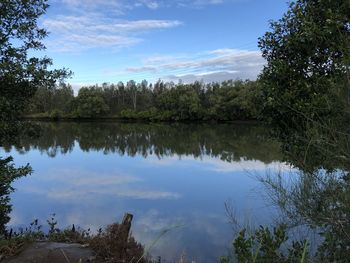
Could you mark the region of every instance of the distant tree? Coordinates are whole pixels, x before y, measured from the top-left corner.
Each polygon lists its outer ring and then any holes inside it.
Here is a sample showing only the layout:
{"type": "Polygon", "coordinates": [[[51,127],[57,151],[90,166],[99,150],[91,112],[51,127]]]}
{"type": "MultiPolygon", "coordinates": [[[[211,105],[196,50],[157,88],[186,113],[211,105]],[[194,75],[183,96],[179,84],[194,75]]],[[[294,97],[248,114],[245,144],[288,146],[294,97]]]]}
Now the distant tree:
{"type": "Polygon", "coordinates": [[[153,96],[153,94],[151,89],[148,85],[148,83],[146,80],[142,80],[140,84],[139,85],[139,94],[140,92],[139,99],[139,108],[142,110],[146,110],[153,106],[152,105],[153,101],[152,102],[153,96]]]}
{"type": "Polygon", "coordinates": [[[194,119],[198,119],[201,108],[200,107],[200,100],[197,93],[196,92],[191,86],[185,86],[183,87],[178,89],[177,108],[179,119],[185,119],[183,120],[190,119],[188,120],[194,119]]]}
{"type": "Polygon", "coordinates": [[[120,83],[119,81],[117,85],[118,93],[117,91],[118,97],[118,104],[120,105],[120,109],[123,109],[125,106],[125,87],[124,83],[120,81],[120,83]]]}
{"type": "Polygon", "coordinates": [[[134,80],[130,80],[129,82],[128,80],[126,87],[132,102],[133,109],[136,110],[137,106],[137,100],[138,90],[139,88],[134,80]]]}
{"type": "Polygon", "coordinates": [[[50,88],[45,87],[41,86],[42,87],[38,87],[35,93],[35,94],[31,100],[30,108],[28,110],[32,113],[39,113],[50,112],[52,109],[53,99],[54,93],[53,95],[53,90],[50,88]]]}
{"type": "Polygon", "coordinates": [[[74,98],[74,92],[70,84],[61,83],[58,87],[53,89],[53,109],[55,109],[65,113],[70,113],[72,109],[72,105],[74,98]]]}
{"type": "Polygon", "coordinates": [[[79,91],[78,95],[75,102],[76,109],[76,113],[78,117],[89,118],[100,117],[107,114],[109,112],[109,108],[107,104],[105,102],[103,96],[102,90],[101,90],[97,88],[81,88],[79,91]]]}
{"type": "Polygon", "coordinates": [[[82,110],[81,98],[73,99],[73,90],[69,85],[63,84],[59,85],[54,88],[40,87],[37,91],[33,100],[29,108],[30,113],[47,113],[39,116],[58,116],[62,113],[72,113],[73,109],[77,110],[78,104],[80,105],[79,114],[75,115],[77,117],[85,115],[91,118],[101,117],[104,114],[132,119],[161,120],[226,120],[237,120],[256,119],[261,105],[260,94],[260,85],[255,81],[246,81],[238,80],[219,83],[205,84],[201,82],[195,82],[191,84],[176,84],[172,82],[157,81],[154,86],[150,84],[145,80],[138,83],[132,80],[127,82],[125,87],[123,81],[116,84],[103,83],[101,87],[97,85],[84,88],[83,94],[88,93],[94,97],[98,95],[101,105],[106,104],[109,109],[103,113],[97,115],[91,112],[93,110],[84,97],[85,110],[82,110]],[[86,115],[88,106],[90,113],[86,115]]]}

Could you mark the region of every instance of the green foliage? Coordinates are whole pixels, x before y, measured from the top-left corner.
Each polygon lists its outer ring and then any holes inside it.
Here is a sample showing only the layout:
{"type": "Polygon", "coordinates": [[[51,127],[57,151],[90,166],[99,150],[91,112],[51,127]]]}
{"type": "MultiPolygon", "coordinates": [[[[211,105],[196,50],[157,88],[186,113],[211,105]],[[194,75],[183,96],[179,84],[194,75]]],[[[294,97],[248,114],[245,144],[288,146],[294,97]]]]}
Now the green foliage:
{"type": "MultiPolygon", "coordinates": [[[[309,257],[307,253],[308,245],[306,241],[300,242],[295,240],[286,252],[282,252],[283,248],[288,239],[286,232],[287,226],[282,224],[275,227],[272,232],[268,227],[261,227],[252,234],[247,234],[246,229],[241,230],[233,243],[233,249],[237,263],[255,263],[276,262],[280,263],[305,262],[309,257]]],[[[220,262],[223,263],[235,262],[236,261],[229,258],[231,257],[222,257],[220,262]]]]}
{"type": "MultiPolygon", "coordinates": [[[[291,221],[292,225],[305,225],[312,228],[317,228],[324,239],[318,249],[314,261],[327,262],[348,262],[350,257],[349,193],[350,129],[350,95],[349,91],[350,81],[350,1],[336,0],[299,0],[291,2],[288,11],[280,20],[271,23],[271,32],[267,32],[259,41],[259,45],[267,62],[260,79],[264,104],[263,117],[274,129],[275,134],[282,143],[286,160],[301,169],[298,179],[285,185],[281,176],[275,182],[269,178],[265,182],[271,191],[270,195],[286,217],[291,221]]],[[[295,246],[300,250],[300,244],[295,246]]]]}
{"type": "Polygon", "coordinates": [[[53,120],[58,120],[63,117],[63,113],[59,110],[56,109],[54,110],[50,113],[50,118],[53,120]]]}
{"type": "Polygon", "coordinates": [[[107,104],[105,102],[103,98],[103,95],[101,90],[97,88],[81,88],[79,91],[78,95],[74,103],[75,109],[75,113],[78,117],[85,118],[93,118],[105,115],[109,112],[109,108],[107,104]]]}
{"type": "Polygon", "coordinates": [[[73,90],[71,86],[61,83],[57,86],[48,88],[49,87],[39,87],[36,92],[29,105],[27,108],[27,113],[49,113],[54,111],[58,111],[62,113],[66,114],[72,111],[74,96],[73,90]]]}
{"type": "Polygon", "coordinates": [[[124,232],[123,226],[117,223],[113,223],[115,224],[110,225],[104,230],[101,229],[99,233],[90,240],[90,245],[93,250],[101,257],[108,260],[110,262],[118,262],[122,261],[127,262],[138,262],[142,263],[151,262],[146,258],[148,257],[144,258],[144,247],[139,243],[130,235],[127,240],[127,245],[120,237],[124,235],[123,230],[124,232]],[[125,256],[124,254],[124,249],[127,248],[125,256]]]}
{"type": "Polygon", "coordinates": [[[36,218],[26,229],[21,228],[16,232],[11,230],[10,234],[7,235],[5,239],[0,239],[0,251],[2,259],[17,255],[30,243],[43,241],[60,242],[86,244],[93,249],[97,256],[98,262],[116,262],[116,260],[123,260],[121,251],[127,248],[124,257],[128,259],[127,262],[134,262],[139,259],[139,263],[145,263],[152,262],[147,255],[144,255],[144,247],[139,243],[130,235],[129,236],[126,244],[120,239],[121,229],[120,224],[116,223],[110,225],[104,230],[100,229],[97,234],[91,234],[90,229],[86,230],[74,226],[64,229],[57,228],[58,223],[55,217],[53,213],[47,221],[49,228],[49,232],[45,233],[42,229],[42,226],[36,218]]]}
{"type": "Polygon", "coordinates": [[[0,239],[0,253],[3,259],[12,256],[18,255],[26,246],[28,244],[38,240],[42,240],[45,235],[43,231],[41,230],[42,226],[38,224],[38,219],[29,224],[31,225],[25,229],[20,228],[18,233],[12,231],[6,235],[6,239],[0,239]]]}
{"type": "Polygon", "coordinates": [[[29,174],[33,171],[28,164],[22,167],[16,168],[14,166],[12,157],[2,158],[0,156],[0,237],[6,233],[6,229],[5,227],[7,223],[8,223],[10,219],[9,214],[12,209],[10,202],[10,196],[9,198],[10,193],[14,191],[14,189],[11,185],[13,181],[19,178],[29,174]]]}
{"type": "MultiPolygon", "coordinates": [[[[271,31],[266,33],[260,40],[259,44],[267,63],[260,77],[262,85],[264,106],[263,111],[263,117],[275,130],[275,134],[284,144],[284,150],[290,153],[290,158],[300,156],[294,162],[299,166],[305,166],[305,162],[313,162],[312,166],[321,166],[329,168],[331,166],[327,160],[330,154],[336,152],[345,139],[339,132],[345,133],[349,131],[348,125],[350,118],[349,112],[350,60],[350,1],[338,0],[297,0],[290,3],[289,9],[281,19],[271,23],[271,31]],[[314,160],[306,158],[311,155],[314,160]]],[[[349,152],[347,148],[344,152],[348,162],[349,152]]],[[[343,163],[339,157],[338,162],[343,163]]]]}
{"type": "Polygon", "coordinates": [[[45,13],[48,5],[46,0],[32,0],[28,1],[18,0],[5,0],[1,1],[0,16],[0,93],[0,121],[17,119],[19,112],[23,110],[28,103],[28,99],[33,96],[38,86],[44,86],[49,87],[54,85],[57,79],[61,79],[71,74],[66,70],[48,70],[48,67],[52,65],[52,60],[46,57],[40,58],[28,57],[28,51],[33,50],[42,50],[45,48],[41,41],[48,33],[43,29],[38,27],[37,22],[39,17],[45,13]]]}
{"type": "Polygon", "coordinates": [[[264,179],[263,183],[267,186],[268,194],[280,209],[283,216],[288,219],[290,225],[295,226],[303,225],[312,228],[317,228],[319,233],[323,238],[318,248],[316,258],[321,261],[334,262],[344,262],[341,260],[350,258],[350,224],[347,218],[350,216],[350,182],[348,176],[348,172],[342,171],[330,172],[320,171],[316,171],[312,173],[302,172],[293,175],[293,181],[287,180],[280,176],[274,179],[270,178],[264,179]]]}
{"type": "Polygon", "coordinates": [[[220,257],[220,263],[230,263],[230,257],[228,256],[224,256],[220,257]]]}
{"type": "Polygon", "coordinates": [[[43,87],[38,89],[33,100],[27,110],[29,116],[41,116],[39,114],[56,110],[64,113],[64,117],[86,118],[117,117],[127,119],[162,121],[216,120],[221,121],[257,119],[260,109],[260,90],[258,82],[237,80],[220,83],[206,84],[197,82],[190,84],[179,84],[158,82],[153,86],[144,81],[138,83],[130,80],[125,86],[121,81],[117,85],[104,83],[100,86],[83,87],[75,99],[71,86],[65,85],[49,89],[43,87]]]}
{"type": "MultiPolygon", "coordinates": [[[[0,147],[5,143],[10,143],[17,140],[18,135],[23,135],[26,131],[30,137],[35,131],[31,125],[25,125],[17,122],[18,116],[28,105],[30,100],[34,95],[39,86],[53,87],[57,82],[72,74],[65,69],[59,70],[51,70],[47,69],[52,65],[52,60],[46,57],[39,58],[30,56],[29,52],[43,50],[45,47],[41,41],[47,36],[46,30],[38,27],[38,19],[45,13],[48,6],[47,0],[4,0],[0,2],[0,147]]],[[[31,173],[31,169],[29,165],[19,168],[15,168],[10,157],[4,159],[0,157],[0,235],[6,234],[5,226],[8,222],[11,209],[9,194],[14,190],[10,185],[14,180],[20,177],[25,176],[31,173]]]]}

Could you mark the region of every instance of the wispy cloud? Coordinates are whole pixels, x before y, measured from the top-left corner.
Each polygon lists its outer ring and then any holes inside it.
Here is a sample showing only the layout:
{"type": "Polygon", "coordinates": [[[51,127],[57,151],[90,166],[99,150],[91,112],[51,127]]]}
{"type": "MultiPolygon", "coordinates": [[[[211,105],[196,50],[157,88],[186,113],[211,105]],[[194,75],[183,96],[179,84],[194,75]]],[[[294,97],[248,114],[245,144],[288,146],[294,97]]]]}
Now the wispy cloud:
{"type": "Polygon", "coordinates": [[[23,189],[24,192],[46,196],[46,198],[62,201],[73,200],[77,202],[86,201],[97,196],[110,196],[123,198],[152,200],[159,199],[176,199],[181,197],[180,194],[174,192],[157,190],[147,189],[142,184],[143,180],[141,178],[126,174],[122,174],[118,172],[102,174],[78,169],[64,169],[60,170],[54,170],[49,173],[49,176],[42,178],[42,182],[43,182],[49,185],[55,184],[55,187],[50,187],[42,188],[27,186],[23,189]]]}
{"type": "Polygon", "coordinates": [[[178,56],[159,56],[149,57],[143,60],[143,65],[136,67],[129,67],[124,69],[125,73],[133,74],[148,73],[156,74],[163,79],[175,81],[180,79],[185,82],[192,82],[196,80],[202,80],[206,82],[219,81],[238,78],[247,79],[255,79],[261,70],[265,62],[262,57],[260,51],[254,51],[231,49],[218,49],[196,54],[190,54],[178,56]]]}
{"type": "Polygon", "coordinates": [[[123,2],[124,1],[116,0],[57,0],[57,2],[61,2],[66,5],[72,7],[88,7],[107,6],[113,6],[118,7],[122,6],[123,2]]]}
{"type": "Polygon", "coordinates": [[[200,169],[213,171],[219,173],[247,172],[252,173],[257,173],[265,171],[275,171],[290,172],[294,168],[287,164],[288,163],[274,161],[267,164],[261,161],[257,160],[246,160],[241,157],[240,161],[228,162],[224,161],[219,158],[215,158],[204,156],[203,158],[199,159],[193,156],[181,156],[181,163],[179,157],[168,157],[160,159],[155,158],[151,157],[145,160],[145,163],[156,167],[163,166],[177,166],[181,165],[186,166],[192,166],[196,163],[199,164],[200,169]]]}
{"type": "Polygon", "coordinates": [[[127,10],[131,10],[137,8],[145,7],[153,10],[157,9],[162,6],[168,6],[164,3],[168,1],[152,0],[57,0],[55,1],[61,3],[67,8],[75,11],[79,11],[103,10],[103,9],[113,13],[122,15],[127,10]]]}
{"type": "Polygon", "coordinates": [[[158,9],[161,5],[162,4],[158,1],[150,0],[140,0],[136,2],[134,6],[136,7],[140,7],[144,6],[148,8],[153,10],[158,9]]]}
{"type": "Polygon", "coordinates": [[[184,8],[196,8],[205,6],[210,5],[216,5],[239,1],[237,0],[56,0],[54,1],[62,3],[67,7],[74,10],[79,9],[89,10],[104,9],[108,8],[109,11],[116,13],[123,14],[126,10],[130,10],[136,8],[145,7],[152,10],[155,10],[162,7],[167,8],[177,7],[184,8]]]}
{"type": "Polygon", "coordinates": [[[80,51],[93,48],[113,47],[117,48],[131,46],[143,41],[144,40],[137,36],[139,32],[146,32],[151,30],[172,28],[182,25],[181,21],[173,20],[139,20],[129,21],[125,20],[105,19],[98,16],[93,17],[89,16],[55,16],[57,17],[48,18],[43,21],[43,25],[51,32],[54,32],[53,36],[48,44],[52,48],[59,51],[80,51]]]}
{"type": "Polygon", "coordinates": [[[99,189],[95,188],[94,190],[89,190],[88,192],[84,191],[64,189],[60,191],[54,191],[47,193],[47,197],[52,199],[61,200],[84,200],[88,199],[87,195],[109,195],[122,198],[141,199],[151,200],[160,199],[176,199],[180,197],[180,195],[176,193],[168,192],[157,191],[139,190],[126,189],[124,190],[114,191],[111,189],[99,189]]]}

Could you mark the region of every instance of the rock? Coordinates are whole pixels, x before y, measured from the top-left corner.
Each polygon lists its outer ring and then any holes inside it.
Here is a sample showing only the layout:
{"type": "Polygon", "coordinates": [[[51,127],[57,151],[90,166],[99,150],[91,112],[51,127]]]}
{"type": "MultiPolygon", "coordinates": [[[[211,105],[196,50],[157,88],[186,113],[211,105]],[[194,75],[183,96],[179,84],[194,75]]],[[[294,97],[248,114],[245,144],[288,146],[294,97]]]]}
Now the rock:
{"type": "Polygon", "coordinates": [[[96,258],[94,252],[89,248],[80,244],[72,243],[41,242],[35,242],[26,248],[18,255],[5,260],[2,262],[11,263],[63,263],[90,262],[96,262],[95,260],[96,258]],[[94,259],[93,261],[90,259],[94,259]]]}

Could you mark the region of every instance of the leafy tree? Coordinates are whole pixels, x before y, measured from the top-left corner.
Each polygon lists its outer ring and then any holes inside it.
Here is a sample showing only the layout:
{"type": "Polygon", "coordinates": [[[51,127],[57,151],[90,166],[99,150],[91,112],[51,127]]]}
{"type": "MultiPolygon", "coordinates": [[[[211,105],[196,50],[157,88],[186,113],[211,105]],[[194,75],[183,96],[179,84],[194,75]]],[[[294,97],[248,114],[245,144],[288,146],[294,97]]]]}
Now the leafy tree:
{"type": "Polygon", "coordinates": [[[260,78],[264,101],[263,116],[273,127],[277,136],[283,143],[283,148],[288,160],[300,168],[300,178],[286,184],[281,183],[281,177],[276,181],[266,180],[265,182],[274,195],[269,194],[287,217],[296,225],[304,224],[317,229],[324,238],[317,250],[315,257],[320,262],[348,262],[350,255],[350,240],[349,209],[350,131],[349,123],[350,113],[350,1],[338,0],[299,0],[291,2],[288,12],[279,20],[271,23],[271,32],[267,32],[260,40],[259,44],[267,63],[260,78]]]}
{"type": "Polygon", "coordinates": [[[8,157],[3,159],[0,156],[0,177],[1,175],[0,182],[0,236],[6,232],[5,225],[10,221],[9,213],[11,212],[12,208],[10,204],[10,196],[9,198],[10,193],[14,191],[13,187],[11,185],[13,181],[23,176],[29,175],[32,171],[28,163],[25,167],[15,168],[12,162],[13,161],[12,157],[8,157]]]}
{"type": "Polygon", "coordinates": [[[118,100],[118,88],[117,86],[113,84],[109,85],[106,83],[105,82],[102,86],[103,92],[103,96],[104,100],[110,109],[113,113],[117,111],[120,106],[120,104],[118,100]]]}
{"type": "MultiPolygon", "coordinates": [[[[191,84],[175,84],[172,82],[165,82],[159,81],[154,85],[148,85],[147,81],[144,80],[139,83],[132,81],[127,82],[126,87],[121,81],[117,85],[113,84],[103,83],[101,87],[97,85],[84,88],[90,90],[92,94],[97,91],[99,97],[102,97],[103,101],[99,98],[100,104],[106,104],[110,110],[96,114],[84,114],[92,118],[101,117],[106,114],[128,119],[165,120],[181,121],[186,120],[237,120],[256,119],[258,114],[261,103],[259,100],[260,88],[259,83],[255,81],[244,81],[240,80],[230,81],[225,81],[221,83],[205,84],[201,82],[195,82],[191,84]]],[[[57,113],[64,114],[65,117],[83,117],[83,110],[74,116],[72,110],[77,109],[79,98],[73,102],[73,91],[69,85],[62,84],[54,88],[40,87],[37,91],[27,112],[33,116],[53,118],[57,113]],[[75,103],[75,107],[71,106],[75,103]]],[[[87,102],[84,102],[85,112],[89,106],[87,102]]]]}
{"type": "MultiPolygon", "coordinates": [[[[40,58],[28,55],[30,50],[32,54],[45,48],[42,42],[43,38],[47,36],[47,32],[38,26],[37,22],[39,17],[44,14],[48,7],[47,0],[2,0],[0,3],[0,146],[6,141],[14,140],[19,131],[23,132],[23,127],[16,122],[19,113],[28,105],[29,101],[39,86],[53,87],[57,80],[61,80],[71,74],[66,70],[48,70],[52,63],[51,59],[46,57],[40,58]]],[[[3,234],[5,230],[5,225],[9,220],[8,214],[11,209],[9,202],[9,193],[12,191],[11,184],[13,180],[22,176],[28,175],[31,171],[29,166],[16,169],[12,163],[12,158],[0,159],[0,211],[1,215],[0,226],[0,234],[3,234]]]]}
{"type": "Polygon", "coordinates": [[[74,97],[74,92],[70,84],[61,83],[58,87],[53,89],[53,96],[52,100],[53,109],[56,109],[62,112],[67,113],[71,112],[72,108],[72,105],[74,97]]]}
{"type": "Polygon", "coordinates": [[[34,112],[50,112],[52,109],[53,94],[53,90],[46,87],[38,87],[35,93],[27,110],[31,113],[34,112]]]}
{"type": "Polygon", "coordinates": [[[0,120],[12,120],[17,118],[19,112],[23,110],[28,103],[28,99],[33,96],[38,86],[53,86],[57,80],[68,76],[69,72],[65,69],[59,70],[51,70],[47,69],[52,65],[52,60],[47,57],[40,58],[28,56],[28,51],[34,51],[43,50],[45,47],[41,41],[47,34],[46,30],[38,27],[37,22],[38,18],[45,13],[48,5],[46,0],[3,0],[0,4],[0,96],[0,120]]]}
{"type": "Polygon", "coordinates": [[[76,113],[79,117],[88,118],[92,118],[100,116],[102,116],[107,113],[108,113],[109,109],[108,105],[105,102],[103,98],[102,91],[101,89],[95,88],[91,89],[87,88],[81,88],[76,99],[76,113]]]}
{"type": "Polygon", "coordinates": [[[192,89],[189,87],[178,88],[177,110],[177,114],[176,115],[181,119],[198,119],[200,111],[200,100],[197,93],[196,93],[194,89],[192,89]]]}
{"type": "Polygon", "coordinates": [[[126,87],[129,94],[130,98],[132,102],[133,110],[136,110],[137,106],[137,96],[139,89],[138,85],[135,84],[137,83],[133,80],[129,80],[131,81],[128,81],[126,87]]]}
{"type": "MultiPolygon", "coordinates": [[[[297,165],[303,165],[307,161],[307,156],[319,156],[319,160],[313,160],[317,167],[317,161],[323,162],[323,166],[328,166],[324,160],[331,153],[336,152],[340,141],[344,141],[339,138],[340,132],[348,131],[350,91],[349,92],[350,80],[350,1],[338,0],[299,0],[291,2],[288,10],[280,20],[271,23],[271,31],[266,33],[259,41],[259,45],[267,62],[260,79],[263,86],[263,101],[265,101],[263,112],[264,119],[275,128],[275,133],[284,143],[284,151],[289,152],[296,151],[292,156],[302,156],[301,160],[297,160],[297,165]]],[[[345,151],[342,155],[349,162],[349,151],[345,151]]]]}

